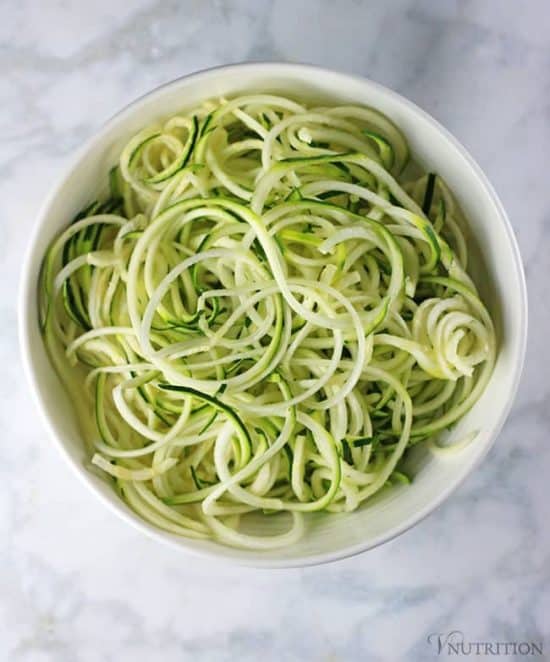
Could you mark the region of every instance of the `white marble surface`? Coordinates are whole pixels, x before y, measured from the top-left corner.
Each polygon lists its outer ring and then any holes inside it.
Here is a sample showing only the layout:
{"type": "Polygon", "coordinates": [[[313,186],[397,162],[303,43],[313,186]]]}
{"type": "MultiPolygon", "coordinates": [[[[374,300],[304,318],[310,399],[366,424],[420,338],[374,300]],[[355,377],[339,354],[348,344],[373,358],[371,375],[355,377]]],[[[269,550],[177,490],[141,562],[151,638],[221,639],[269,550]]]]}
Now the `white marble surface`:
{"type": "Polygon", "coordinates": [[[29,662],[280,661],[430,660],[438,656],[426,641],[428,633],[462,629],[470,641],[543,641],[550,660],[550,543],[548,481],[550,466],[550,353],[547,346],[550,329],[550,181],[548,171],[550,144],[550,4],[544,0],[337,2],[329,0],[154,1],[2,0],[0,7],[0,141],[0,359],[3,371],[0,397],[0,660],[29,662]],[[500,193],[516,230],[526,267],[530,293],[530,335],[527,363],[516,405],[498,442],[481,467],[441,509],[400,539],[359,557],[323,567],[288,571],[256,571],[218,567],[158,546],[108,513],[78,482],[50,444],[33,409],[18,357],[16,301],[19,268],[37,209],[74,150],[114,111],[151,87],[196,69],[246,59],[304,60],[366,75],[410,97],[440,120],[471,150],[500,193]]]}

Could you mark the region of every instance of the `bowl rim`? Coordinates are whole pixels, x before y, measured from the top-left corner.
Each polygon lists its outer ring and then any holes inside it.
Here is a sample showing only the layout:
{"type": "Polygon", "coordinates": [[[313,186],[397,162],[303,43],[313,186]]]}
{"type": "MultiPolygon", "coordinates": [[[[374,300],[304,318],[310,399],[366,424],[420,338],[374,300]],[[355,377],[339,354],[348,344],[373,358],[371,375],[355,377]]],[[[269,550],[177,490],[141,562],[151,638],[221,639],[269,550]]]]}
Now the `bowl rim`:
{"type": "Polygon", "coordinates": [[[348,558],[379,546],[394,539],[420,522],[439,507],[464,481],[492,448],[509,414],[518,390],[526,354],[528,321],[528,302],[526,282],[519,248],[511,223],[496,192],[481,168],[461,143],[440,123],[415,103],[390,88],[366,77],[312,64],[268,61],[234,63],[205,68],[176,78],[160,85],[134,99],[100,125],[74,153],[57,177],[54,185],[38,210],[22,263],[18,302],[18,331],[20,351],[25,375],[41,419],[59,452],[82,483],[115,515],[152,539],[185,553],[227,565],[269,569],[313,566],[348,558]],[[99,491],[87,471],[72,458],[57,433],[56,426],[44,400],[32,360],[30,307],[36,304],[36,284],[31,276],[36,262],[35,249],[51,205],[63,189],[69,176],[103,135],[110,130],[111,126],[146,100],[163,91],[212,74],[233,71],[237,69],[268,74],[288,75],[289,79],[298,72],[319,76],[331,75],[363,85],[384,94],[405,108],[406,112],[421,117],[430,124],[458,151],[479,182],[495,208],[513,255],[513,268],[517,279],[521,308],[517,310],[519,331],[511,385],[497,420],[481,452],[461,469],[461,474],[425,506],[394,528],[371,539],[331,552],[326,552],[288,559],[265,558],[242,559],[222,554],[214,550],[189,547],[184,537],[176,539],[139,518],[134,519],[122,506],[99,491]]]}

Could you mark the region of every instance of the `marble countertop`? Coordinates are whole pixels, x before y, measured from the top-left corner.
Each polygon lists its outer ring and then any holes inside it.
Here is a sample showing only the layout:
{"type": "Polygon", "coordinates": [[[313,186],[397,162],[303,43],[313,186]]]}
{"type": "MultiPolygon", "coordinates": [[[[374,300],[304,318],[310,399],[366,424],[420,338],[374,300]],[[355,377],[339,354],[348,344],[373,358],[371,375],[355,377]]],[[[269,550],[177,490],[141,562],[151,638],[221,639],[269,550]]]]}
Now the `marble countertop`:
{"type": "MultiPolygon", "coordinates": [[[[152,1],[5,0],[1,3],[0,156],[0,360],[3,370],[0,394],[0,660],[32,662],[220,661],[329,662],[438,659],[437,646],[427,635],[462,630],[469,642],[543,642],[550,657],[550,543],[548,477],[550,466],[550,352],[545,345],[550,334],[550,207],[548,165],[550,146],[550,5],[545,1],[439,0],[347,1],[314,0],[152,1]],[[371,77],[411,98],[447,126],[468,148],[491,179],[506,206],[518,238],[526,268],[530,299],[530,334],[526,366],[516,404],[499,440],[483,464],[436,513],[397,540],[356,558],[322,567],[283,571],[258,571],[216,566],[160,546],[117,520],[81,486],[46,436],[32,405],[18,356],[16,300],[20,265],[37,209],[76,148],[114,111],[154,86],[194,70],[228,62],[253,59],[313,62],[371,77]]],[[[512,653],[495,659],[525,659],[512,653]]]]}

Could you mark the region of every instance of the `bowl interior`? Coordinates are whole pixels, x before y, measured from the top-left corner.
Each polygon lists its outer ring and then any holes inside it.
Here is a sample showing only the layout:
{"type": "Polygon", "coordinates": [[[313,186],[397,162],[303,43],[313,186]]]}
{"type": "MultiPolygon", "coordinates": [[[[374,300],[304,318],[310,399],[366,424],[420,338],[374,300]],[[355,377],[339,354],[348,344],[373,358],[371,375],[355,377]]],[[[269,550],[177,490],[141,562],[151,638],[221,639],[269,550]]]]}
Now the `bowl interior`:
{"type": "MultiPolygon", "coordinates": [[[[119,515],[155,536],[192,551],[256,565],[296,565],[329,560],[369,548],[405,530],[437,506],[464,477],[489,448],[505,418],[519,379],[525,339],[525,295],[521,265],[511,230],[498,201],[477,166],[450,135],[414,105],[386,89],[363,79],[305,66],[255,64],[226,67],[196,74],[154,91],[117,115],[84,147],[71,171],[50,197],[39,219],[27,264],[22,298],[21,323],[22,344],[28,371],[49,429],[81,476],[119,515]],[[387,490],[352,514],[337,515],[310,515],[306,522],[307,534],[296,545],[267,553],[233,549],[211,542],[194,542],[154,529],[131,512],[108,485],[84,469],[84,452],[73,410],[49,362],[37,326],[36,285],[42,256],[53,237],[102,187],[108,171],[128,138],[147,123],[217,95],[231,95],[252,89],[339,102],[352,102],[373,106],[393,119],[406,135],[416,161],[442,176],[455,194],[469,222],[474,245],[472,270],[483,298],[495,319],[499,341],[498,358],[492,379],[481,399],[453,430],[451,438],[458,438],[472,430],[480,430],[477,439],[459,454],[443,458],[421,450],[412,457],[417,472],[412,485],[387,490]]],[[[284,517],[254,519],[250,525],[258,532],[269,534],[284,527],[284,517]]]]}

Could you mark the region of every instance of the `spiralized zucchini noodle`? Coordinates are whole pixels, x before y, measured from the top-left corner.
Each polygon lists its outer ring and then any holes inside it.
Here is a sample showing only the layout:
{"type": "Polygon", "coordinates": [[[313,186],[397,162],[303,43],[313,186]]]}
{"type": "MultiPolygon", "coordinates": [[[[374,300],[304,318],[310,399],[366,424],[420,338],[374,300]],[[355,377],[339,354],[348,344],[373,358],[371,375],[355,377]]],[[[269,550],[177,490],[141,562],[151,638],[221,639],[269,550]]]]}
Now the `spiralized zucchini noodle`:
{"type": "Polygon", "coordinates": [[[143,519],[161,529],[190,538],[208,539],[251,549],[268,549],[293,544],[305,532],[304,512],[351,512],[383,488],[411,480],[402,466],[411,446],[433,442],[472,407],[486,386],[495,361],[496,345],[493,324],[467,271],[466,223],[444,180],[410,162],[406,138],[388,118],[371,108],[349,105],[315,107],[268,93],[207,102],[141,131],[129,140],[109,174],[109,191],[82,211],[50,246],[42,268],[40,294],[41,326],[49,355],[73,402],[91,460],[90,469],[112,480],[121,498],[143,519]],[[266,517],[286,511],[276,535],[251,535],[247,515],[266,517]]]}

